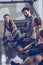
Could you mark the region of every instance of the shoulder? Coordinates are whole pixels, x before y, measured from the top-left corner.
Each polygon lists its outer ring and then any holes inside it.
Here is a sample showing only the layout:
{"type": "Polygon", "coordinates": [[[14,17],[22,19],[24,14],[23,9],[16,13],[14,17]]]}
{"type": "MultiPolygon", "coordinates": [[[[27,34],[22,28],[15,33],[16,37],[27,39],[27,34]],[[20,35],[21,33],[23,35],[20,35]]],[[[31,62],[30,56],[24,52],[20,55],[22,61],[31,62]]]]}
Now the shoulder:
{"type": "Polygon", "coordinates": [[[14,21],[13,20],[9,20],[11,24],[14,24],[14,21]]]}

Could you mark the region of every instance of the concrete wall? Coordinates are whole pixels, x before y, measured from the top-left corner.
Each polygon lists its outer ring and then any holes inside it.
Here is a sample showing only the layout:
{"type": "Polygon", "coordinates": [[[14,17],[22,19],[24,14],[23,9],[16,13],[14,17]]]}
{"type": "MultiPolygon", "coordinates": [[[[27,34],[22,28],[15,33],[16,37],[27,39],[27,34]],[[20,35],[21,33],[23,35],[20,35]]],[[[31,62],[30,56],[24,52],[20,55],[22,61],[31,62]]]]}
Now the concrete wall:
{"type": "Polygon", "coordinates": [[[25,19],[25,18],[22,12],[21,13],[22,8],[26,6],[30,8],[31,9],[30,5],[28,3],[24,4],[26,3],[19,3],[17,4],[0,4],[0,36],[2,36],[3,30],[3,22],[1,22],[3,19],[3,15],[7,13],[8,14],[10,14],[10,18],[14,20],[21,20],[25,19]]]}

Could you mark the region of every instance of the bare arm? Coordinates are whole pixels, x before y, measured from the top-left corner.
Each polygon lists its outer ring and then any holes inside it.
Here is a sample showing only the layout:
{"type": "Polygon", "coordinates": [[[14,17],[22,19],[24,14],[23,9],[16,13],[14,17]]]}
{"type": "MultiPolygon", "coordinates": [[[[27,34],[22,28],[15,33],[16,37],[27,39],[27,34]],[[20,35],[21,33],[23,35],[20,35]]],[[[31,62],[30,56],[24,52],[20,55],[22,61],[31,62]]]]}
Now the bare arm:
{"type": "Polygon", "coordinates": [[[12,22],[13,29],[12,34],[17,28],[14,22],[12,22]]]}
{"type": "Polygon", "coordinates": [[[4,29],[3,36],[5,36],[6,31],[6,27],[4,22],[4,29]]]}
{"type": "Polygon", "coordinates": [[[24,51],[31,48],[31,46],[35,43],[33,42],[23,48],[19,45],[18,48],[19,51],[24,51]]]}
{"type": "Polygon", "coordinates": [[[31,43],[24,48],[24,50],[32,48],[30,47],[35,43],[33,42],[31,43]]]}

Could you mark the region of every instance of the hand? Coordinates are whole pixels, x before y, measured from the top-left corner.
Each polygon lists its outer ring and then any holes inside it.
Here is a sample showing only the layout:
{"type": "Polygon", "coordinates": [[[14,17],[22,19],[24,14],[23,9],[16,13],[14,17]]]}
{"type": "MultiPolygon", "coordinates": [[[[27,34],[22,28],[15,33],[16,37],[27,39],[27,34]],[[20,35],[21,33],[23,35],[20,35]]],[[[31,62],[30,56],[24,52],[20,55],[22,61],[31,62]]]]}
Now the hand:
{"type": "Polygon", "coordinates": [[[16,48],[20,51],[21,51],[25,50],[20,46],[19,46],[16,48]]]}
{"type": "Polygon", "coordinates": [[[23,42],[24,41],[27,41],[28,39],[29,38],[24,38],[23,42]]]}
{"type": "Polygon", "coordinates": [[[12,38],[12,36],[11,32],[8,36],[9,40],[13,39],[12,38]]]}

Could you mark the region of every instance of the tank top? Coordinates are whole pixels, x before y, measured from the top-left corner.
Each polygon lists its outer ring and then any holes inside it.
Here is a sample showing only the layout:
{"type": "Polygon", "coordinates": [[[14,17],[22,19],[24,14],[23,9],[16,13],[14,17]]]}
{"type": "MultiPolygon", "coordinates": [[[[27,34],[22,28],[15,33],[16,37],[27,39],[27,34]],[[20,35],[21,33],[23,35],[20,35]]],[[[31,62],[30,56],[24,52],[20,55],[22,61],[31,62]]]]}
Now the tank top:
{"type": "Polygon", "coordinates": [[[8,31],[12,33],[13,29],[12,22],[10,19],[8,23],[7,24],[5,20],[4,26],[8,31]]]}

